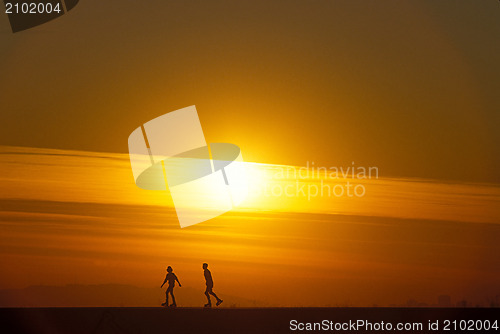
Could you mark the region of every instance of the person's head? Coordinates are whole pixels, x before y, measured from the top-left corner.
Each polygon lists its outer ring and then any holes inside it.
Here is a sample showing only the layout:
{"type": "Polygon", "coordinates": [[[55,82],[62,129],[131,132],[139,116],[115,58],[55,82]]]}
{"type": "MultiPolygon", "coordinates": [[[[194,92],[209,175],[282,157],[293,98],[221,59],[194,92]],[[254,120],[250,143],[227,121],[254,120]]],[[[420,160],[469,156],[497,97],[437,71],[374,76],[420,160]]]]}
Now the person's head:
{"type": "Polygon", "coordinates": [[[167,268],[167,272],[171,273],[173,270],[171,266],[168,266],[167,268]]]}
{"type": "Polygon", "coordinates": [[[203,267],[202,265],[203,269],[207,269],[208,268],[208,264],[207,263],[203,263],[203,267]]]}

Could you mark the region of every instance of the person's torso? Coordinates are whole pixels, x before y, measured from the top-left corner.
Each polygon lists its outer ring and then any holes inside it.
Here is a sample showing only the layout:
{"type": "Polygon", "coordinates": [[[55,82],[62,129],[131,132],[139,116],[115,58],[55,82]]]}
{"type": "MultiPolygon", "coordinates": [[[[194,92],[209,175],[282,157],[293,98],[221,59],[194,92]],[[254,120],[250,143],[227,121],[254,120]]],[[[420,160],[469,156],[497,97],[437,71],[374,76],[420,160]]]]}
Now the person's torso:
{"type": "Polygon", "coordinates": [[[166,278],[168,282],[169,286],[173,286],[175,285],[176,275],[172,273],[168,273],[166,277],[166,278]]]}
{"type": "Polygon", "coordinates": [[[207,286],[208,285],[213,285],[213,281],[212,279],[211,272],[207,269],[205,269],[204,274],[207,286]]]}

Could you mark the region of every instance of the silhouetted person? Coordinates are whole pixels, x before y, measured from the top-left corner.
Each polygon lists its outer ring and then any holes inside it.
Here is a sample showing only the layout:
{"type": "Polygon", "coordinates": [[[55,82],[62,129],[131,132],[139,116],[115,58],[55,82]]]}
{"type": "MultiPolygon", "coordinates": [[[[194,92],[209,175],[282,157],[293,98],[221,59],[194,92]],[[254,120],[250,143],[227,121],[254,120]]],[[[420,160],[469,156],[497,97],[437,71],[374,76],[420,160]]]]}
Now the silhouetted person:
{"type": "Polygon", "coordinates": [[[207,298],[208,302],[208,303],[203,306],[206,307],[212,307],[211,302],[210,295],[214,296],[216,298],[217,302],[216,301],[216,306],[219,306],[223,301],[222,299],[218,298],[216,294],[212,291],[213,287],[213,281],[211,273],[208,269],[208,265],[207,263],[203,263],[204,275],[206,282],[206,289],[205,294],[207,298]]]}
{"type": "Polygon", "coordinates": [[[173,303],[169,306],[172,307],[177,307],[173,291],[175,284],[176,280],[180,288],[182,286],[181,285],[176,275],[174,274],[171,266],[167,266],[167,272],[168,272],[163,283],[161,287],[168,281],[168,287],[166,291],[166,302],[161,304],[163,305],[161,306],[168,306],[169,293],[171,294],[173,303]]]}

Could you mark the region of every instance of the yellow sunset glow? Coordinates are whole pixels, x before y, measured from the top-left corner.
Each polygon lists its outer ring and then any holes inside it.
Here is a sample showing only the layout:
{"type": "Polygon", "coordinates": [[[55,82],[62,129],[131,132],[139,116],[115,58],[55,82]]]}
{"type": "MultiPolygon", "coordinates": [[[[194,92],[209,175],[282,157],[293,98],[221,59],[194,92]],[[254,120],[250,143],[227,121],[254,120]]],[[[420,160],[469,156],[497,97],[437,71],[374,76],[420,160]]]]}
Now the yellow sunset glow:
{"type": "Polygon", "coordinates": [[[247,199],[238,207],[216,218],[184,229],[180,228],[168,191],[149,191],[140,189],[134,184],[127,155],[8,147],[2,147],[0,184],[3,190],[2,231],[4,252],[0,260],[2,266],[12,268],[1,277],[2,286],[12,287],[34,284],[28,273],[36,267],[37,284],[105,283],[110,281],[143,286],[153,285],[164,263],[173,264],[187,286],[198,286],[200,262],[210,262],[218,273],[217,281],[226,293],[250,297],[261,283],[262,300],[279,300],[278,305],[293,305],[293,299],[286,296],[297,278],[313,282],[311,305],[329,305],[327,296],[332,293],[340,303],[348,299],[362,305],[373,298],[383,303],[393,303],[397,298],[383,297],[383,291],[406,291],[406,284],[419,270],[419,277],[446,277],[451,283],[430,290],[419,279],[414,282],[422,295],[431,298],[441,290],[463,291],[466,281],[481,276],[485,283],[499,279],[497,272],[489,272],[485,264],[477,259],[494,254],[497,244],[489,242],[488,236],[475,230],[476,226],[487,226],[494,235],[500,216],[500,189],[493,185],[441,183],[429,180],[373,178],[369,179],[338,178],[313,173],[311,168],[301,176],[297,173],[301,167],[249,163],[245,166],[251,187],[247,199]],[[363,197],[315,195],[315,189],[338,186],[345,187],[347,182],[364,186],[366,193],[363,197]],[[379,286],[380,294],[358,288],[365,283],[366,272],[370,272],[370,280],[379,286]],[[451,237],[453,253],[444,253],[439,257],[434,256],[451,237]],[[330,291],[331,282],[342,285],[345,293],[330,291]],[[265,275],[265,283],[254,276],[256,272],[265,275]],[[296,171],[295,175],[282,175],[284,170],[296,171]],[[282,279],[291,275],[297,277],[289,282],[282,279]],[[244,293],[240,291],[241,285],[250,287],[244,293]],[[296,190],[303,186],[304,193],[296,190]]]}

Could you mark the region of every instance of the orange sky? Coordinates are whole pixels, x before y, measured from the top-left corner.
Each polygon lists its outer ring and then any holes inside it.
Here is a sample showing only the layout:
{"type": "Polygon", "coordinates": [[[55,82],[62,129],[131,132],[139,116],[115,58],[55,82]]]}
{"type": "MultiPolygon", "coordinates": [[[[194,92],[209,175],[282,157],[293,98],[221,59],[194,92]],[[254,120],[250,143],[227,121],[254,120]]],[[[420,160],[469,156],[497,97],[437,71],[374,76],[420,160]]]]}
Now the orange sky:
{"type": "MultiPolygon", "coordinates": [[[[200,266],[203,261],[210,262],[218,290],[222,293],[256,300],[263,305],[377,305],[403,304],[410,298],[433,304],[439,294],[448,294],[456,301],[462,297],[482,304],[500,292],[500,263],[498,259],[500,230],[500,189],[497,185],[453,183],[443,183],[420,179],[380,179],[364,181],[366,196],[359,198],[288,198],[284,196],[256,196],[258,189],[253,188],[249,198],[241,208],[195,226],[180,229],[167,192],[143,191],[134,184],[127,155],[44,149],[31,149],[3,146],[0,155],[1,216],[1,285],[5,288],[46,285],[119,283],[147,287],[155,286],[162,280],[165,266],[172,265],[185,286],[202,289],[204,283],[200,266]]],[[[279,179],[279,166],[248,164],[252,184],[302,183],[306,185],[322,181],[341,185],[346,179],[304,178],[279,179]]]]}
{"type": "Polygon", "coordinates": [[[197,106],[207,141],[236,143],[244,150],[247,161],[301,166],[312,159],[321,165],[359,164],[378,166],[386,176],[500,182],[499,121],[500,65],[498,61],[500,26],[498,3],[494,1],[390,1],[378,2],[330,0],[285,2],[264,0],[244,1],[155,1],[150,7],[138,8],[136,2],[87,0],[62,17],[34,29],[12,35],[6,15],[0,15],[0,100],[3,120],[0,133],[0,144],[9,145],[127,153],[127,136],[136,126],[167,112],[191,105],[197,106]]]}
{"type": "Polygon", "coordinates": [[[116,283],[148,287],[160,285],[166,265],[172,265],[185,286],[203,290],[202,262],[209,262],[219,293],[257,300],[260,305],[400,305],[412,298],[432,305],[442,293],[485,305],[500,292],[500,173],[500,62],[500,14],[498,1],[331,1],[207,0],[183,1],[151,0],[148,7],[124,0],[85,0],[67,14],[44,25],[15,34],[11,33],[6,15],[0,15],[0,191],[0,288],[21,288],[33,285],[97,284],[116,283]],[[241,207],[212,220],[181,230],[168,192],[143,191],[134,184],[127,153],[127,138],[139,125],[168,112],[195,104],[208,143],[227,142],[240,146],[252,187],[249,198],[241,207]],[[278,176],[279,170],[297,171],[311,162],[323,167],[373,166],[378,168],[380,178],[353,181],[367,190],[364,197],[266,194],[266,189],[293,189],[297,184],[311,190],[348,184],[349,178],[278,176]]]}

